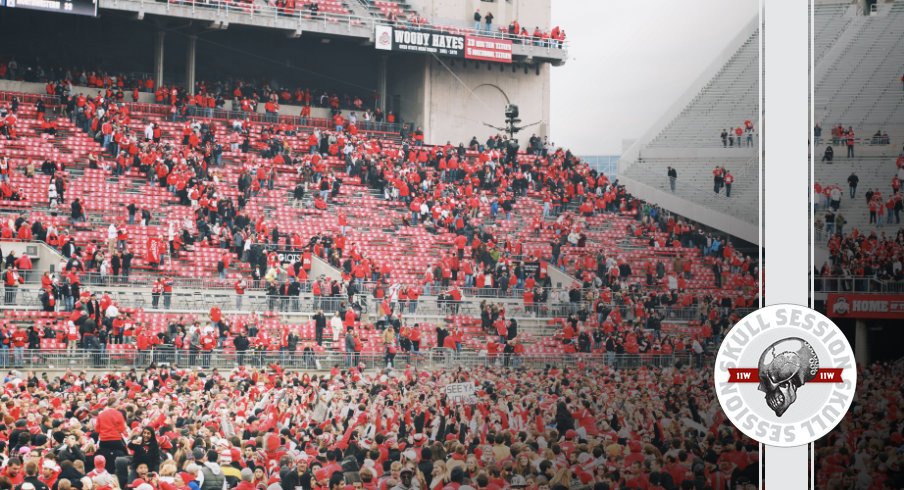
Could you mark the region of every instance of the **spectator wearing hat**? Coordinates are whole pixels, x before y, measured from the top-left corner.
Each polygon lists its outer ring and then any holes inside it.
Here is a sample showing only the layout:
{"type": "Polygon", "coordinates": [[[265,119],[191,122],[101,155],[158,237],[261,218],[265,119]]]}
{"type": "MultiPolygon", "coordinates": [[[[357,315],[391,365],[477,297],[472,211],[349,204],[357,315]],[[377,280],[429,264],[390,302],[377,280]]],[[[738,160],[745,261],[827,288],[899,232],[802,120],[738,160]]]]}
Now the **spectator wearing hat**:
{"type": "Polygon", "coordinates": [[[199,469],[198,478],[200,486],[200,490],[227,490],[226,480],[225,475],[217,461],[218,459],[218,454],[215,450],[210,450],[204,455],[202,450],[202,456],[201,460],[196,457],[196,462],[201,462],[199,469]]]}
{"type": "Polygon", "coordinates": [[[286,473],[284,477],[281,480],[281,484],[282,488],[286,488],[293,489],[298,487],[307,488],[311,488],[312,482],[312,474],[309,467],[306,455],[297,460],[294,469],[286,473]]]}
{"type": "Polygon", "coordinates": [[[423,488],[422,486],[423,476],[418,474],[417,470],[412,466],[406,465],[399,471],[399,482],[390,490],[415,490],[423,488]]]}
{"type": "Polygon", "coordinates": [[[41,472],[40,479],[47,487],[52,488],[56,483],[60,472],[60,468],[56,461],[51,458],[46,458],[41,464],[41,472]]]}

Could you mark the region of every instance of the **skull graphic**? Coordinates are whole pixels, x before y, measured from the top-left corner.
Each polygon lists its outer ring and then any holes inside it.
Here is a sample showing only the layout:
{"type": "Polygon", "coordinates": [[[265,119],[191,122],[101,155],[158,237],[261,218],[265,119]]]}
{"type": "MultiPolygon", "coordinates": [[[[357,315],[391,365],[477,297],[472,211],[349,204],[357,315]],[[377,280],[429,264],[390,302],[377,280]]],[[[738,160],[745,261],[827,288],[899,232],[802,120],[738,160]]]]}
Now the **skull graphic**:
{"type": "Polygon", "coordinates": [[[758,366],[760,382],[758,389],[766,394],[766,403],[775,413],[780,418],[790,406],[796,401],[798,389],[806,383],[814,378],[819,368],[819,360],[813,347],[807,342],[800,338],[792,337],[775,342],[766,349],[760,357],[758,366]]]}

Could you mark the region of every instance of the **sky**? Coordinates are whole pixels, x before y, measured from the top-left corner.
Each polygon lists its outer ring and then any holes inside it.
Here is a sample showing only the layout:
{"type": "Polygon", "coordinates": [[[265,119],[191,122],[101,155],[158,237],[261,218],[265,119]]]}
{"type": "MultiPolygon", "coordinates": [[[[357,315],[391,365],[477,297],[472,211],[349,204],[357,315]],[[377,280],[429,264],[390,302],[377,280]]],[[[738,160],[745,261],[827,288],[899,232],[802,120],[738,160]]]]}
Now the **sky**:
{"type": "Polygon", "coordinates": [[[552,0],[552,25],[562,26],[566,31],[570,47],[568,61],[562,66],[551,68],[551,140],[581,155],[621,155],[623,139],[634,139],[646,132],[691,85],[757,13],[758,2],[754,0],[648,0],[638,1],[592,0],[552,0]]]}

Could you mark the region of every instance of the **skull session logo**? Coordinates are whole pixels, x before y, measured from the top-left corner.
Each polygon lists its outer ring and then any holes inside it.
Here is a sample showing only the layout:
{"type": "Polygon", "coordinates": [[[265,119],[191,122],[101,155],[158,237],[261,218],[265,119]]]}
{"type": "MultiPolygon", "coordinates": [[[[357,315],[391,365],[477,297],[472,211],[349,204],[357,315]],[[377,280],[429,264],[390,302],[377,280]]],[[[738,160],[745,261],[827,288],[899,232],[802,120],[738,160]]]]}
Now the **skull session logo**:
{"type": "Polygon", "coordinates": [[[802,387],[806,382],[814,379],[819,368],[819,360],[812,346],[804,340],[797,338],[788,338],[774,343],[760,356],[758,371],[760,378],[758,389],[766,394],[766,401],[768,405],[779,418],[796,401],[798,388],[802,387]],[[776,354],[777,347],[781,350],[776,354]]]}
{"type": "Polygon", "coordinates": [[[727,334],[716,357],[715,382],[718,398],[725,414],[739,429],[754,440],[774,446],[795,446],[809,443],[825,435],[841,420],[851,404],[856,383],[856,372],[853,352],[842,332],[827,318],[814,310],[794,305],[773,305],[750,314],[739,322],[727,334]]]}

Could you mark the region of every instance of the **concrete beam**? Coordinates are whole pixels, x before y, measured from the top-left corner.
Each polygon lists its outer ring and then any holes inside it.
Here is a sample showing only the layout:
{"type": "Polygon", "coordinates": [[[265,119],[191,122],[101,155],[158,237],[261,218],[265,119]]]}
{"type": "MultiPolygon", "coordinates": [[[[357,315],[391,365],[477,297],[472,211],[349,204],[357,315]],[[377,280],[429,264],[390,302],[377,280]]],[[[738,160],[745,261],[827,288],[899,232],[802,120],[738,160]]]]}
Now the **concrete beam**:
{"type": "Polygon", "coordinates": [[[166,32],[162,30],[158,30],[156,33],[154,45],[154,77],[155,87],[159,87],[163,85],[164,68],[165,38],[166,32]]]}
{"type": "Polygon", "coordinates": [[[186,74],[185,78],[186,82],[186,88],[190,93],[194,93],[196,70],[196,68],[197,35],[189,35],[188,39],[186,57],[186,74]]]}

